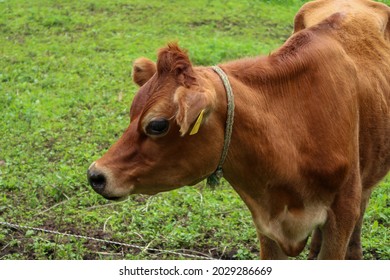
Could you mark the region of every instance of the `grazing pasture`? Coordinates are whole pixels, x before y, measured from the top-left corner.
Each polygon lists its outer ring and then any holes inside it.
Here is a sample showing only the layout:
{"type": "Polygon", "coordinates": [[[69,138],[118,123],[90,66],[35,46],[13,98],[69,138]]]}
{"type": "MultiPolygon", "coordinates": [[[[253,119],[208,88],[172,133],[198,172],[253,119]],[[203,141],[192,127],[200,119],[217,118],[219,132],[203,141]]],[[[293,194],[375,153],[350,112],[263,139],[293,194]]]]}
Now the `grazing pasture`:
{"type": "MultiPolygon", "coordinates": [[[[0,221],[95,238],[91,240],[39,231],[31,228],[17,228],[0,224],[0,259],[195,259],[199,256],[227,259],[257,259],[259,247],[256,234],[249,211],[227,182],[215,189],[205,188],[204,183],[153,196],[135,195],[122,202],[108,202],[89,188],[86,178],[86,169],[93,160],[99,158],[122,133],[129,123],[129,107],[137,88],[131,81],[131,65],[136,58],[143,56],[156,59],[156,50],[170,41],[178,41],[188,52],[195,65],[210,65],[237,58],[268,53],[282,44],[291,34],[294,15],[305,1],[292,0],[246,1],[216,1],[208,0],[170,1],[106,0],[102,1],[2,0],[0,6],[0,221]],[[95,239],[103,239],[130,244],[131,246],[102,242],[95,239]]],[[[366,212],[362,239],[365,259],[390,259],[390,176],[375,189],[366,212]]]]}

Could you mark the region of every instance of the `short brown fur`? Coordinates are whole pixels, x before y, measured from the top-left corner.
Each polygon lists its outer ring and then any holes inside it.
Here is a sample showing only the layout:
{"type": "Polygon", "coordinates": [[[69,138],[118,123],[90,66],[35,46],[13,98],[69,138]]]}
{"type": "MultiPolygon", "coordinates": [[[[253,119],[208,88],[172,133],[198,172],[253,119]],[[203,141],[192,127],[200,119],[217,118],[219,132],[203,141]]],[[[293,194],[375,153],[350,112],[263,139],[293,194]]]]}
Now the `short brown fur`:
{"type": "MultiPolygon", "coordinates": [[[[332,259],[362,259],[360,236],[363,216],[372,189],[387,173],[390,167],[390,63],[389,20],[390,10],[386,5],[364,0],[320,0],[304,5],[296,16],[294,33],[285,44],[268,56],[241,59],[219,65],[228,76],[235,95],[235,117],[230,149],[223,168],[225,177],[244,201],[251,212],[261,245],[261,259],[280,259],[298,255],[302,250],[310,233],[315,230],[309,258],[332,259]]],[[[135,193],[155,193],[198,183],[216,170],[223,146],[226,115],[226,93],[220,78],[210,67],[193,67],[187,54],[174,43],[159,51],[156,69],[149,67],[143,71],[135,71],[135,81],[149,77],[140,89],[132,104],[130,126],[118,142],[90,168],[90,172],[101,172],[107,177],[107,186],[98,192],[108,198],[116,198],[135,193]],[[143,128],[155,117],[168,119],[170,126],[168,133],[161,137],[150,137],[143,128]],[[188,131],[203,108],[206,113],[198,133],[190,136],[188,131]]]]}

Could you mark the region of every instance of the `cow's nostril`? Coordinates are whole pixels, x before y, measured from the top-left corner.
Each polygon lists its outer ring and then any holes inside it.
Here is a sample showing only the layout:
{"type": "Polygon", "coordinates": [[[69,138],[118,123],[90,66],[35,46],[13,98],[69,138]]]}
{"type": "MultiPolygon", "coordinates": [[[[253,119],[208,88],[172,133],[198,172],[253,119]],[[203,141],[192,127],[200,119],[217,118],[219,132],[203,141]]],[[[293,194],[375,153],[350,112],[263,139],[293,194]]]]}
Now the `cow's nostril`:
{"type": "Polygon", "coordinates": [[[89,169],[88,172],[88,180],[90,184],[95,191],[100,194],[104,191],[106,184],[106,177],[101,173],[91,172],[89,169]]]}

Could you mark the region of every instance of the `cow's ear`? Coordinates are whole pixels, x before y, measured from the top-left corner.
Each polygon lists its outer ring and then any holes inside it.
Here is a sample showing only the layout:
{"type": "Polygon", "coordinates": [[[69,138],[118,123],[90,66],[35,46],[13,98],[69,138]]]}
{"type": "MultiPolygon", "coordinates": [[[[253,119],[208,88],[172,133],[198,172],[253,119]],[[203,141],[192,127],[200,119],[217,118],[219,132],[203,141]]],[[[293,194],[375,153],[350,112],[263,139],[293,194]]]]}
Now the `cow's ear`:
{"type": "Polygon", "coordinates": [[[133,80],[137,85],[141,86],[145,84],[156,72],[157,68],[155,63],[147,58],[141,57],[136,60],[133,64],[133,69],[132,76],[133,80]]]}
{"type": "Polygon", "coordinates": [[[212,109],[213,108],[215,92],[211,90],[204,89],[197,87],[185,88],[187,87],[179,87],[176,91],[174,97],[174,101],[177,106],[176,121],[180,128],[180,132],[182,136],[188,133],[191,135],[198,133],[199,129],[201,129],[202,124],[206,121],[207,117],[212,109]]]}
{"type": "Polygon", "coordinates": [[[160,77],[170,76],[174,78],[179,86],[177,88],[174,94],[174,101],[177,107],[176,120],[177,123],[180,127],[180,132],[183,137],[187,132],[191,135],[196,134],[206,120],[215,100],[215,92],[212,86],[207,84],[207,80],[197,76],[191,63],[186,51],[182,49],[175,43],[171,43],[166,47],[159,50],[157,64],[157,75],[160,77]]]}

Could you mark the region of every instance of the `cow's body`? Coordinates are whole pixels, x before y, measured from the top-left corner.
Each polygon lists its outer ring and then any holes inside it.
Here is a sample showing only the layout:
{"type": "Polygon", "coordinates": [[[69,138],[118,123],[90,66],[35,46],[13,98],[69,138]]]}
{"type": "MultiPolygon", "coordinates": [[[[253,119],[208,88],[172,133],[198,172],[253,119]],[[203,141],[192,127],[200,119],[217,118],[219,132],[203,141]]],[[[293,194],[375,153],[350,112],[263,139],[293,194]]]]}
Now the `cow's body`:
{"type": "MultiPolygon", "coordinates": [[[[372,189],[388,172],[390,165],[390,37],[389,8],[381,4],[359,0],[355,1],[319,1],[305,5],[295,19],[295,32],[282,47],[266,57],[242,59],[220,65],[228,76],[235,95],[235,118],[229,153],[223,168],[225,177],[242,198],[250,210],[261,242],[261,257],[265,259],[295,256],[301,252],[310,233],[315,230],[310,257],[341,259],[346,258],[361,258],[360,231],[364,210],[372,189]]],[[[107,198],[120,197],[133,193],[153,193],[195,183],[210,175],[216,168],[222,150],[226,115],[226,93],[219,77],[208,67],[192,67],[186,55],[174,44],[160,51],[156,71],[143,70],[153,68],[151,62],[142,59],[135,67],[135,76],[142,76],[141,88],[132,105],[130,127],[105,156],[92,165],[89,171],[91,177],[96,179],[95,189],[107,198]],[[164,118],[170,121],[169,130],[163,136],[148,135],[148,125],[157,118],[164,118]],[[199,132],[191,137],[186,133],[202,109],[205,109],[205,118],[199,132]]]]}

